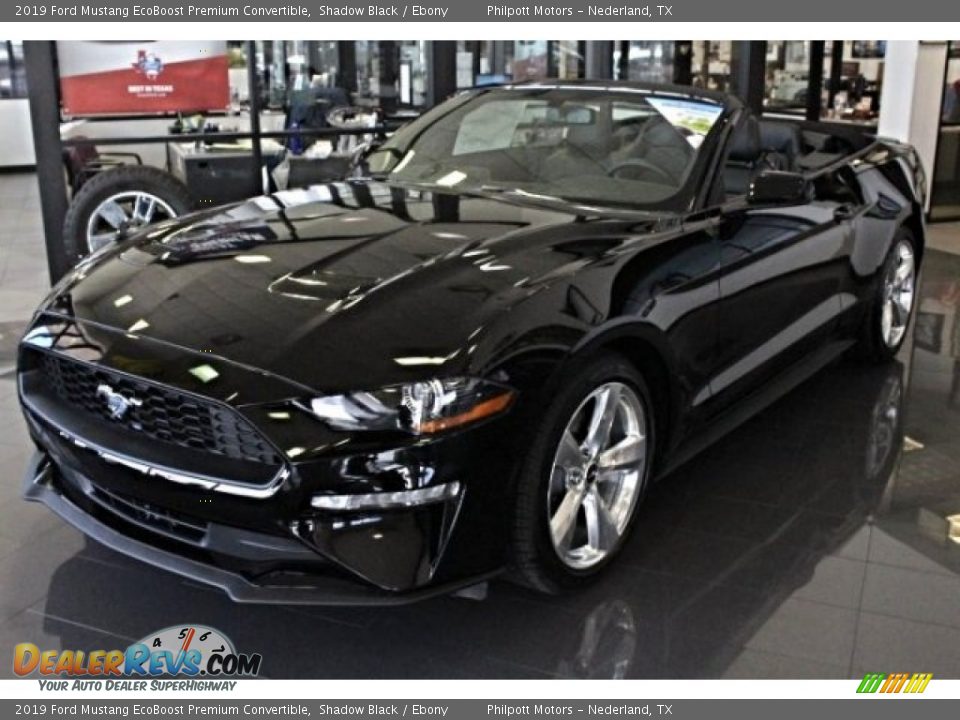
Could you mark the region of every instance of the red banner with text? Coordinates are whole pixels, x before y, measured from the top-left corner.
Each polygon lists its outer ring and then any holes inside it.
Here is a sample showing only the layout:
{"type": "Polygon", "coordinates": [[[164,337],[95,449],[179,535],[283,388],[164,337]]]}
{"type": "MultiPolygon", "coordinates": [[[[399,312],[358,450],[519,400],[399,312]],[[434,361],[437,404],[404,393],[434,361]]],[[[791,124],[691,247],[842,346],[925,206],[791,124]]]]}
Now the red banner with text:
{"type": "Polygon", "coordinates": [[[58,43],[58,53],[63,111],[68,115],[130,114],[222,110],[229,106],[230,96],[226,42],[99,42],[65,41],[58,43]]]}

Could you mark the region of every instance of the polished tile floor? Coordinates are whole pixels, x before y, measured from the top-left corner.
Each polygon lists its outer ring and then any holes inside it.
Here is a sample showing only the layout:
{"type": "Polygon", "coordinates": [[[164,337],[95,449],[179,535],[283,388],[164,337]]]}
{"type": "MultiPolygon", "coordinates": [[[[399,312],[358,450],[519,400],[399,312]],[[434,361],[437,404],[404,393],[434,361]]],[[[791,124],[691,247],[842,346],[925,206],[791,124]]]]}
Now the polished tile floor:
{"type": "MultiPolygon", "coordinates": [[[[41,507],[21,502],[18,489],[30,449],[17,409],[12,373],[15,336],[44,291],[46,281],[35,180],[31,175],[0,175],[0,568],[0,657],[17,642],[32,641],[44,648],[119,648],[158,629],[186,622],[205,623],[226,632],[240,649],[263,653],[265,674],[274,677],[566,677],[801,678],[855,677],[866,672],[923,671],[960,679],[960,226],[935,227],[925,265],[916,337],[898,364],[868,368],[849,361],[837,363],[689,464],[652,492],[621,562],[592,589],[565,597],[543,598],[502,582],[493,583],[484,602],[447,597],[392,610],[236,606],[221,593],[137,563],[83,539],[41,507]]],[[[11,663],[0,661],[0,674],[10,675],[11,663]]]]}

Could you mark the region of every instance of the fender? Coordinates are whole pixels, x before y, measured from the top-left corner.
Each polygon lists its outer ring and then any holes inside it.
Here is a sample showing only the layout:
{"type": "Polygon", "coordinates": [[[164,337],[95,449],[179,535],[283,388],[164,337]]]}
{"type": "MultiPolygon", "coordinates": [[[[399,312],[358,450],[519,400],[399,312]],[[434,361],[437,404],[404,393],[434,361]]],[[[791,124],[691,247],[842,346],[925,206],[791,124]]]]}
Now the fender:
{"type": "MultiPolygon", "coordinates": [[[[658,426],[658,451],[671,449],[678,444],[682,436],[682,427],[678,421],[686,400],[674,373],[669,372],[668,368],[674,367],[674,354],[662,330],[651,324],[628,316],[621,316],[585,334],[558,366],[547,384],[548,388],[555,385],[575,363],[602,350],[613,350],[626,356],[643,374],[653,397],[658,426]]],[[[664,452],[658,452],[658,457],[663,457],[664,452]]]]}

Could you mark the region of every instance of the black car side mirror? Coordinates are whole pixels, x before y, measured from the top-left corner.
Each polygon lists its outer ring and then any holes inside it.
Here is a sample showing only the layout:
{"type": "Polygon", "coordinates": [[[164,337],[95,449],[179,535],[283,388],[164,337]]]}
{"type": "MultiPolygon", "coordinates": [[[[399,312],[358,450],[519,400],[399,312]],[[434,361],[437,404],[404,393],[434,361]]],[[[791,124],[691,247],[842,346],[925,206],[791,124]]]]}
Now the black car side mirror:
{"type": "Polygon", "coordinates": [[[766,170],[756,176],[751,183],[748,198],[748,203],[756,205],[769,205],[773,204],[786,205],[801,204],[807,202],[809,198],[809,183],[801,173],[766,170]]]}

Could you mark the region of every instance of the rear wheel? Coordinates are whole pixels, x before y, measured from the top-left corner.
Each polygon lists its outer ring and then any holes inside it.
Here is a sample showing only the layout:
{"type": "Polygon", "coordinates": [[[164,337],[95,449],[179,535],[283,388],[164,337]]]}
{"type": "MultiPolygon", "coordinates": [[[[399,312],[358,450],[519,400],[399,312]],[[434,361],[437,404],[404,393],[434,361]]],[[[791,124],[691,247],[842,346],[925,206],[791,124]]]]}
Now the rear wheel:
{"type": "Polygon", "coordinates": [[[883,268],[881,280],[877,289],[860,338],[860,349],[867,358],[876,361],[889,360],[896,355],[905,340],[916,297],[917,268],[915,243],[912,233],[904,227],[898,231],[883,268]]]}
{"type": "Polygon", "coordinates": [[[653,458],[654,420],[650,396],[643,378],[632,365],[619,355],[605,355],[583,364],[568,374],[568,381],[549,407],[525,462],[518,486],[513,538],[513,559],[520,581],[536,589],[551,593],[584,583],[608,564],[620,551],[629,532],[648,481],[653,458]]]}

